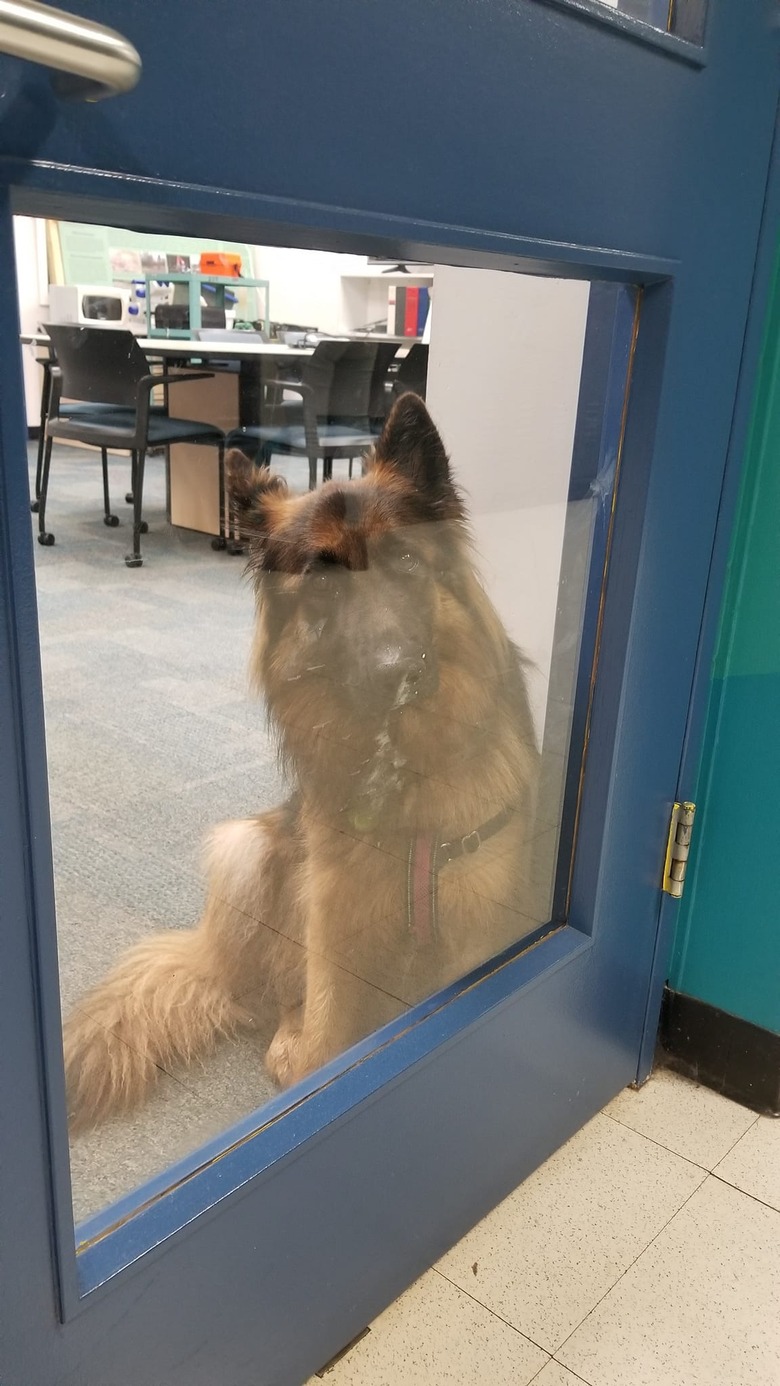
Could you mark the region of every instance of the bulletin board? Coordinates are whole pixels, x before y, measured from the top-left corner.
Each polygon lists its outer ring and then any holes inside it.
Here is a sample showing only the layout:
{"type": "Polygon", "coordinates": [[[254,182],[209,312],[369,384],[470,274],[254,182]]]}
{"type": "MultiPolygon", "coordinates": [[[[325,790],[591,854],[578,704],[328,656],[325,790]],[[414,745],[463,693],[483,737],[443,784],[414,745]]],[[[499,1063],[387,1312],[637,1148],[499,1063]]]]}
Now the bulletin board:
{"type": "Polygon", "coordinates": [[[203,250],[218,250],[241,254],[242,272],[248,278],[254,273],[248,246],[214,238],[200,238],[133,231],[121,228],[49,220],[47,227],[50,281],[56,283],[111,284],[116,277],[111,264],[111,253],[121,250],[167,254],[187,255],[197,260],[203,250]]]}

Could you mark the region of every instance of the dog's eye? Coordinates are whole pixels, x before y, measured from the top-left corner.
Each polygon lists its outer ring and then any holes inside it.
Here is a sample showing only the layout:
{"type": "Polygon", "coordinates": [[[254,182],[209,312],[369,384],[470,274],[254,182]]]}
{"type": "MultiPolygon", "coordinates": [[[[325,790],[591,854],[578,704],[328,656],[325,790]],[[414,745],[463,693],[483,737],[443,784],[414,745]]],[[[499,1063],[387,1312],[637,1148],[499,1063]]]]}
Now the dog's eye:
{"type": "Polygon", "coordinates": [[[396,571],[404,573],[411,573],[416,571],[420,565],[420,561],[418,557],[410,551],[404,551],[395,555],[392,561],[392,566],[396,571]]]}

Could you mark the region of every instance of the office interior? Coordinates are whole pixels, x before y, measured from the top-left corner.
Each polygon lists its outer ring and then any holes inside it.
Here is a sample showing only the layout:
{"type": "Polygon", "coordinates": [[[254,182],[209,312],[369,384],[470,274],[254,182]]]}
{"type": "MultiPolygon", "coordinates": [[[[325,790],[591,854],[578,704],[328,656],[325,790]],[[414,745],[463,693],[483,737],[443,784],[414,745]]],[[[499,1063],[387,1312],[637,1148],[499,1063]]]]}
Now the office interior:
{"type": "MultiPolygon", "coordinates": [[[[161,412],[202,423],[227,443],[236,441],[296,490],[359,480],[366,443],[319,459],[313,478],[308,456],[251,434],[291,401],[321,343],[362,343],[388,348],[381,393],[386,410],[404,387],[404,365],[415,348],[425,370],[412,376],[446,445],[454,477],[467,502],[478,570],[505,626],[523,652],[536,739],[545,767],[534,824],[528,894],[518,908],[518,935],[548,918],[557,860],[587,585],[604,486],[572,490],[571,477],[580,408],[591,285],[440,264],[394,264],[366,255],[248,246],[17,217],[15,231],[33,533],[40,534],[39,505],[43,385],[48,363],[56,362],[46,326],[133,333],[153,371],[182,376],[152,394],[161,412]],[[201,326],[190,320],[196,292],[201,326]]],[[[63,1013],[73,1007],[131,943],[158,929],[195,925],[202,907],[201,845],[214,822],[250,816],[283,801],[288,792],[261,698],[249,689],[247,665],[255,618],[246,549],[220,490],[219,449],[212,441],[150,442],[143,479],[142,562],[132,565],[131,462],[126,449],[107,447],[111,524],[104,510],[100,450],[70,437],[52,438],[44,533],[54,542],[35,543],[63,1013]]],[[[259,1000],[255,1027],[220,1045],[194,1072],[164,1074],[149,1105],[71,1141],[74,1220],[80,1223],[279,1094],[262,1067],[270,1033],[259,1000]]],[[[379,1019],[398,1015],[404,999],[388,998],[379,1019]]],[[[361,419],[362,434],[378,433],[382,418],[361,419]]]]}

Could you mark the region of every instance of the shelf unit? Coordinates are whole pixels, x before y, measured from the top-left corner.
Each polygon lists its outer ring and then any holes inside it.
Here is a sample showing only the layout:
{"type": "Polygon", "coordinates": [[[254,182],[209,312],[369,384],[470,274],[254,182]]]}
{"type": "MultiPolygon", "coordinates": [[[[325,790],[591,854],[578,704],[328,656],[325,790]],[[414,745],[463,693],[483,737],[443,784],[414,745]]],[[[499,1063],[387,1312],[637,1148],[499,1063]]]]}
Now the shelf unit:
{"type": "MultiPolygon", "coordinates": [[[[341,275],[343,314],[350,331],[357,331],[368,323],[386,320],[388,307],[387,290],[391,287],[431,287],[434,282],[434,269],[411,271],[407,273],[395,271],[386,272],[368,267],[367,269],[341,275]]],[[[410,345],[420,338],[406,337],[405,341],[410,345]]]]}
{"type": "Polygon", "coordinates": [[[434,277],[433,271],[427,272],[383,272],[369,269],[369,270],[342,275],[342,281],[355,281],[359,282],[370,281],[380,282],[386,285],[412,287],[429,286],[433,283],[434,277]]]}
{"type": "Polygon", "coordinates": [[[269,280],[185,272],[160,272],[145,275],[146,291],[146,333],[147,337],[174,338],[190,338],[202,327],[201,308],[201,291],[204,284],[216,289],[215,306],[225,308],[226,289],[262,289],[264,298],[263,324],[265,332],[269,332],[269,280]],[[152,321],[151,284],[184,284],[188,289],[189,326],[183,329],[157,328],[152,321]]]}

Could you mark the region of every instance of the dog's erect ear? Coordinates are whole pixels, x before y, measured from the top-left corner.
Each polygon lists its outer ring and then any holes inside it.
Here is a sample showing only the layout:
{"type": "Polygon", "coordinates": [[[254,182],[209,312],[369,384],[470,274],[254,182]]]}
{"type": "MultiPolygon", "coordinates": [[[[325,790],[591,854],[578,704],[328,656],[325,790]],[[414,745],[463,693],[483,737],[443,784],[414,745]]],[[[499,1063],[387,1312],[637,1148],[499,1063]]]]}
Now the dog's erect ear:
{"type": "Polygon", "coordinates": [[[411,391],[400,396],[392,407],[374,450],[374,463],[395,470],[412,482],[416,489],[433,500],[455,499],[455,492],[451,482],[447,455],[441,438],[422,399],[411,391]]]}
{"type": "Polygon", "coordinates": [[[257,521],[258,532],[262,529],[261,520],[264,500],[272,496],[281,497],[287,494],[287,485],[283,478],[271,474],[267,467],[258,467],[254,462],[238,449],[230,449],[225,458],[225,468],[229,492],[237,509],[242,516],[250,516],[257,521]]]}

